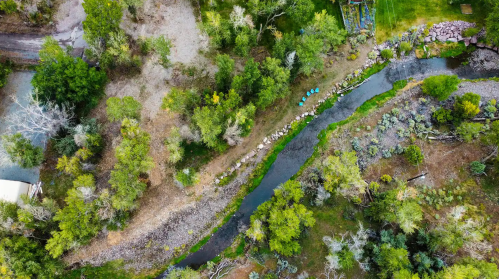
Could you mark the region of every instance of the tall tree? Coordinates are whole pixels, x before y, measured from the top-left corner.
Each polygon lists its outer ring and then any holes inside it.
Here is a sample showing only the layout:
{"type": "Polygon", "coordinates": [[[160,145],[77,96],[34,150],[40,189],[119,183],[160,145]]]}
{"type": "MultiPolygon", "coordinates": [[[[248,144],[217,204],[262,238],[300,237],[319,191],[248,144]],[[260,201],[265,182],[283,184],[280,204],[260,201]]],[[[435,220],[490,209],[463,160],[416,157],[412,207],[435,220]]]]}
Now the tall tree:
{"type": "Polygon", "coordinates": [[[496,2],[495,6],[490,11],[487,18],[486,23],[487,39],[495,45],[499,45],[499,6],[496,2]]]}
{"type": "Polygon", "coordinates": [[[216,59],[218,68],[218,72],[215,74],[216,84],[218,89],[223,92],[224,91],[228,90],[232,82],[232,80],[234,69],[235,64],[234,60],[229,57],[229,55],[225,54],[223,55],[218,55],[216,59]]]}
{"type": "Polygon", "coordinates": [[[9,156],[11,161],[17,164],[23,168],[31,168],[39,166],[42,162],[44,158],[43,153],[42,147],[37,146],[33,146],[30,140],[25,138],[19,133],[12,135],[3,135],[1,138],[3,147],[9,156]]]}
{"type": "Polygon", "coordinates": [[[86,14],[86,18],[83,22],[83,28],[85,32],[85,36],[88,41],[93,41],[102,39],[106,42],[110,34],[118,31],[122,16],[122,9],[119,1],[109,0],[85,0],[82,5],[86,14]]]}

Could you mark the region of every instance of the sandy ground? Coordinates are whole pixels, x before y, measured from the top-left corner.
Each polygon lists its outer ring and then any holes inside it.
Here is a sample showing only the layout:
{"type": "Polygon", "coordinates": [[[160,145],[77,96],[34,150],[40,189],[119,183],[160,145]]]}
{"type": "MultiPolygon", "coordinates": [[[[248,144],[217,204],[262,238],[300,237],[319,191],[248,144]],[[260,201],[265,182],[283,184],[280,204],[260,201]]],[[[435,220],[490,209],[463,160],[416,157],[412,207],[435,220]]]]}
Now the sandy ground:
{"type": "Polygon", "coordinates": [[[83,0],[62,0],[65,2],[60,3],[59,7],[56,14],[54,16],[54,21],[56,22],[56,26],[57,32],[63,32],[71,30],[75,27],[81,27],[81,22],[85,20],[86,15],[82,6],[83,0]]]}

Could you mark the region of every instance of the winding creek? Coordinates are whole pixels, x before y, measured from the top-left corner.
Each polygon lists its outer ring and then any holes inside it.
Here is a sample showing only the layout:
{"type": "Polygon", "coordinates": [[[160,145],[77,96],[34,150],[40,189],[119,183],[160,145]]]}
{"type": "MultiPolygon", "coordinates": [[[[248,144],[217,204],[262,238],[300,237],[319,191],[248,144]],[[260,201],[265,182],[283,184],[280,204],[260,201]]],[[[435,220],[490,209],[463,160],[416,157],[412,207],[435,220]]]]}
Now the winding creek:
{"type": "MultiPolygon", "coordinates": [[[[187,256],[177,267],[184,267],[189,266],[196,268],[214,258],[231,245],[234,239],[240,232],[239,228],[249,225],[251,215],[258,206],[271,198],[275,187],[291,178],[314,152],[314,147],[319,141],[317,135],[331,124],[345,119],[352,115],[358,107],[371,98],[392,89],[392,85],[395,81],[412,77],[419,79],[432,75],[445,74],[456,74],[461,78],[472,79],[499,76],[499,71],[476,72],[469,66],[461,66],[462,60],[455,58],[435,58],[426,60],[418,60],[398,61],[389,65],[385,69],[374,75],[366,82],[345,96],[331,108],[325,111],[309,123],[284,149],[278,156],[276,160],[262,180],[260,185],[252,192],[246,196],[239,209],[226,224],[221,227],[200,250],[187,256]]],[[[162,278],[166,277],[166,272],[157,277],[162,278]]]]}

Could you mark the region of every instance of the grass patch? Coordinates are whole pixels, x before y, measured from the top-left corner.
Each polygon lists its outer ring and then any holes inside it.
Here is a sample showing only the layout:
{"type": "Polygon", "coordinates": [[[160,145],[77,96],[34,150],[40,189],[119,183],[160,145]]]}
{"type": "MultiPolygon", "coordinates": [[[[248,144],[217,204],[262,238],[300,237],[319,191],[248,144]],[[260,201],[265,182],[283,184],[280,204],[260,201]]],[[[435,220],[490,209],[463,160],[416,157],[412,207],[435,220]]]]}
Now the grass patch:
{"type": "MultiPolygon", "coordinates": [[[[338,236],[342,233],[349,231],[356,232],[358,228],[358,222],[364,222],[364,218],[362,210],[357,207],[354,210],[356,211],[355,220],[348,220],[344,218],[344,213],[347,207],[351,207],[351,203],[347,199],[337,196],[328,199],[334,204],[317,207],[307,207],[313,211],[313,215],[316,220],[316,224],[310,229],[305,232],[305,236],[299,241],[302,248],[300,255],[290,259],[290,263],[297,266],[299,270],[307,270],[312,275],[319,276],[323,271],[325,259],[329,252],[321,239],[325,236],[338,236]]],[[[357,264],[351,270],[343,271],[347,278],[361,278],[361,271],[357,264]]]]}
{"type": "Polygon", "coordinates": [[[391,37],[404,32],[413,26],[428,23],[437,23],[445,21],[461,20],[471,22],[475,22],[480,25],[484,24],[487,13],[487,9],[485,9],[479,1],[470,1],[473,9],[473,14],[469,15],[465,15],[461,13],[460,4],[449,5],[447,0],[427,0],[423,1],[403,0],[381,0],[376,2],[376,38],[379,43],[383,42],[391,37]]]}
{"type": "Polygon", "coordinates": [[[210,238],[210,236],[211,235],[207,236],[197,243],[196,245],[192,246],[190,250],[188,251],[191,253],[197,252],[200,248],[208,242],[210,238]]]}
{"type": "MultiPolygon", "coordinates": [[[[227,185],[237,177],[238,173],[237,171],[234,171],[229,175],[220,180],[218,186],[223,186],[227,185]]],[[[219,177],[222,175],[216,175],[219,177]]]]}

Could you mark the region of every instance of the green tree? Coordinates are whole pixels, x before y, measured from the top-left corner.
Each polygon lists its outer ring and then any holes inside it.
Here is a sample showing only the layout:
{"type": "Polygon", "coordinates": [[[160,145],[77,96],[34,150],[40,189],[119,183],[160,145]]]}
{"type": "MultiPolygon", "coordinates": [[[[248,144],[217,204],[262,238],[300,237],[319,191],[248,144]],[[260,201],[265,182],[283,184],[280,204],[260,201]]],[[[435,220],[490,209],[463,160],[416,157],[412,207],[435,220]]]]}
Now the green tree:
{"type": "Polygon", "coordinates": [[[422,89],[424,93],[438,99],[439,101],[443,101],[449,98],[450,95],[458,89],[458,85],[460,81],[457,75],[438,75],[436,76],[432,76],[425,79],[423,83],[422,89]]]}
{"type": "Polygon", "coordinates": [[[139,120],[140,118],[140,113],[143,106],[131,96],[126,96],[122,98],[116,97],[110,97],[106,102],[107,108],[106,106],[106,111],[108,118],[110,122],[117,121],[121,121],[126,118],[131,118],[139,120]]]}
{"type": "Polygon", "coordinates": [[[339,156],[330,156],[322,163],[324,180],[324,186],[327,191],[339,193],[343,196],[348,198],[352,198],[356,197],[359,198],[366,192],[367,183],[362,179],[360,170],[357,164],[357,160],[356,151],[344,152],[339,156]]]}
{"type": "Polygon", "coordinates": [[[210,43],[214,45],[214,46],[218,48],[223,47],[229,45],[232,41],[231,25],[229,21],[222,19],[222,17],[219,13],[212,11],[206,11],[205,15],[207,19],[203,24],[203,27],[206,31],[210,37],[210,43]]]}
{"type": "Polygon", "coordinates": [[[293,21],[294,21],[300,25],[304,25],[305,24],[309,21],[312,14],[315,8],[315,6],[312,0],[296,0],[294,4],[287,7],[286,12],[288,17],[293,19],[293,21]]]}
{"type": "Polygon", "coordinates": [[[251,38],[248,32],[240,32],[237,36],[235,40],[235,46],[234,50],[236,54],[242,56],[242,57],[246,57],[248,56],[252,46],[251,38]]]}
{"type": "Polygon", "coordinates": [[[260,64],[257,61],[256,63],[252,57],[246,62],[243,73],[234,77],[231,87],[233,89],[247,101],[257,92],[258,92],[261,86],[261,77],[262,75],[259,69],[260,64]]]}
{"type": "Polygon", "coordinates": [[[457,117],[464,119],[472,118],[477,115],[480,111],[479,107],[479,103],[481,98],[480,95],[472,93],[466,93],[462,96],[457,96],[454,105],[454,110],[456,114],[457,117]]]}
{"type": "Polygon", "coordinates": [[[262,84],[260,92],[258,94],[258,99],[256,103],[259,108],[264,109],[275,101],[279,98],[285,97],[289,92],[288,83],[290,74],[289,70],[280,66],[281,62],[278,59],[267,57],[265,61],[262,64],[262,73],[264,76],[262,80],[262,84]]]}
{"type": "Polygon", "coordinates": [[[87,200],[81,188],[87,188],[94,192],[95,188],[95,182],[92,175],[83,175],[74,181],[75,188],[69,190],[65,200],[66,206],[57,212],[53,219],[59,222],[59,231],[52,231],[52,237],[47,241],[46,248],[52,257],[57,258],[65,251],[73,248],[79,245],[87,244],[93,236],[95,236],[101,228],[101,224],[98,214],[98,208],[95,203],[87,200]]]}
{"type": "Polygon", "coordinates": [[[12,135],[5,135],[1,136],[3,148],[7,153],[9,157],[12,162],[17,164],[23,168],[31,168],[39,166],[43,162],[44,158],[43,152],[43,148],[38,146],[33,146],[30,140],[25,138],[19,133],[12,135]]]}
{"type": "Polygon", "coordinates": [[[179,130],[177,127],[173,127],[170,133],[169,137],[165,140],[165,143],[169,152],[169,156],[168,160],[172,163],[176,163],[182,160],[182,159],[184,155],[184,149],[181,145],[182,141],[182,139],[180,135],[179,130]]]}
{"type": "Polygon", "coordinates": [[[408,251],[402,248],[394,248],[387,244],[383,244],[380,249],[380,253],[376,256],[375,261],[379,266],[381,271],[379,274],[380,278],[391,278],[394,273],[403,270],[410,270],[412,267],[408,255],[409,255],[408,251]]]}
{"type": "Polygon", "coordinates": [[[315,223],[312,213],[299,201],[305,196],[298,181],[288,181],[274,190],[274,195],[271,200],[266,202],[258,207],[257,211],[251,216],[251,227],[246,233],[247,236],[255,240],[260,241],[267,239],[271,250],[286,256],[290,256],[299,252],[301,248],[298,239],[304,227],[312,227],[315,223]]]}
{"type": "Polygon", "coordinates": [[[100,99],[104,94],[104,87],[107,80],[106,74],[91,67],[79,57],[75,59],[63,51],[56,40],[51,37],[47,37],[44,42],[40,51],[41,62],[36,68],[36,72],[32,80],[32,82],[39,100],[43,101],[55,101],[58,105],[67,104],[74,105],[76,113],[81,116],[86,114],[97,105],[100,99]]]}
{"type": "Polygon", "coordinates": [[[187,117],[192,117],[194,110],[199,104],[201,100],[197,93],[194,89],[184,90],[184,91],[174,87],[167,94],[163,99],[162,104],[162,108],[175,113],[179,113],[187,117]]]}
{"type": "Polygon", "coordinates": [[[368,215],[372,217],[374,220],[399,224],[399,225],[405,233],[412,233],[419,227],[419,223],[423,218],[423,212],[420,205],[418,203],[415,189],[402,185],[396,189],[384,192],[377,195],[375,200],[371,203],[371,207],[367,211],[368,215]]]}
{"type": "Polygon", "coordinates": [[[499,45],[499,5],[496,4],[490,11],[487,17],[486,24],[487,35],[487,39],[495,45],[499,45]]]}
{"type": "Polygon", "coordinates": [[[292,52],[296,50],[295,45],[295,36],[294,32],[290,32],[292,33],[284,33],[282,37],[283,38],[277,38],[273,47],[272,55],[283,62],[286,61],[287,55],[292,52]]]}
{"type": "Polygon", "coordinates": [[[471,257],[467,257],[462,259],[457,262],[461,265],[465,265],[472,266],[476,269],[480,271],[480,278],[487,279],[494,279],[499,278],[499,271],[497,266],[495,263],[491,262],[490,263],[483,260],[479,260],[471,257]]]}
{"type": "Polygon", "coordinates": [[[319,39],[323,42],[323,53],[325,54],[331,50],[336,51],[338,46],[344,43],[347,34],[346,30],[340,28],[337,21],[335,17],[327,14],[326,10],[323,9],[321,13],[315,13],[314,19],[309,27],[310,30],[306,31],[313,33],[305,36],[313,36],[319,39]]]}
{"type": "Polygon", "coordinates": [[[423,155],[419,146],[415,145],[411,145],[407,147],[404,153],[405,156],[409,163],[415,166],[416,166],[423,162],[424,158],[424,155],[423,155]]]}
{"type": "Polygon", "coordinates": [[[141,174],[148,172],[154,165],[153,159],[148,156],[150,148],[150,134],[140,130],[137,120],[125,118],[122,122],[122,126],[121,133],[123,137],[122,141],[115,151],[115,155],[117,162],[111,172],[111,177],[109,182],[116,193],[111,197],[112,205],[115,209],[125,211],[134,209],[136,206],[135,201],[143,192],[147,185],[143,179],[140,178],[141,174]]]}
{"type": "Polygon", "coordinates": [[[470,142],[475,138],[479,136],[483,129],[483,124],[478,123],[464,122],[457,127],[456,132],[465,142],[470,142]]]}
{"type": "Polygon", "coordinates": [[[6,13],[7,14],[11,14],[17,12],[18,9],[17,4],[15,1],[11,0],[0,1],[0,11],[2,11],[6,13]]]}
{"type": "Polygon", "coordinates": [[[203,142],[207,144],[208,147],[215,148],[220,144],[219,135],[221,135],[223,131],[223,127],[222,126],[224,122],[223,115],[213,107],[206,106],[202,108],[195,108],[194,114],[192,118],[194,122],[200,129],[202,137],[203,142]]]}
{"type": "Polygon", "coordinates": [[[52,259],[46,252],[41,244],[36,240],[27,238],[23,236],[14,235],[14,236],[3,238],[0,243],[0,254],[3,254],[7,261],[7,265],[13,272],[14,278],[32,278],[49,279],[61,274],[62,268],[62,264],[57,260],[52,259]]]}
{"type": "Polygon", "coordinates": [[[86,18],[83,22],[83,28],[86,40],[90,42],[95,40],[102,39],[107,40],[110,34],[118,31],[122,16],[122,9],[119,1],[105,0],[85,0],[82,5],[86,14],[86,18]]]}
{"type": "Polygon", "coordinates": [[[309,76],[316,70],[322,70],[324,67],[324,63],[323,58],[321,52],[324,47],[324,43],[321,39],[314,36],[302,36],[299,43],[296,44],[296,53],[299,58],[301,66],[301,70],[305,75],[309,76]]]}
{"type": "Polygon", "coordinates": [[[439,123],[443,124],[451,121],[454,119],[452,115],[452,111],[448,109],[440,108],[439,109],[435,111],[432,115],[433,118],[439,123]]]}
{"type": "Polygon", "coordinates": [[[225,54],[223,55],[218,55],[216,59],[218,68],[218,70],[215,76],[217,88],[221,91],[226,91],[230,87],[232,80],[234,69],[235,64],[233,59],[230,58],[229,55],[225,54]]]}

